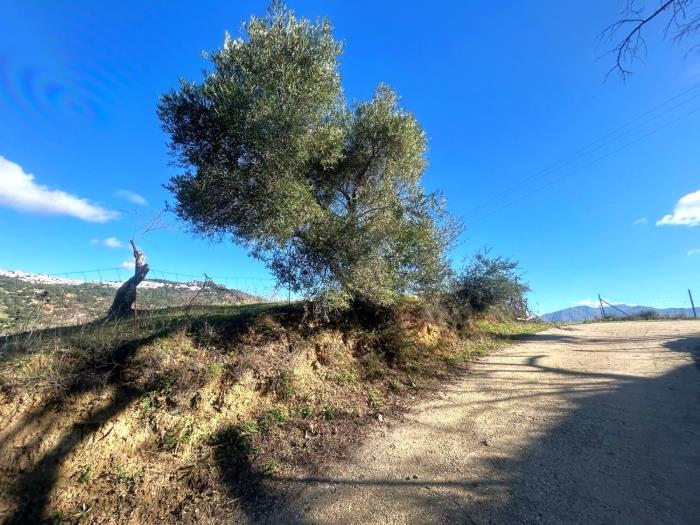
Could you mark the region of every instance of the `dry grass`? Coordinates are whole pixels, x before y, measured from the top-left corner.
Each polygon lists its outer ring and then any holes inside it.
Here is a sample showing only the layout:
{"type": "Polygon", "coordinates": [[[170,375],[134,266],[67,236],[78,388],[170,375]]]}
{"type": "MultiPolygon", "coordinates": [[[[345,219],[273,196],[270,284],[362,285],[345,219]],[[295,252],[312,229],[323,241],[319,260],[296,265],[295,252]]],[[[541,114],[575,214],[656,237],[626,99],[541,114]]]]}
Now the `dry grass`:
{"type": "Polygon", "coordinates": [[[185,316],[178,310],[158,311],[134,320],[89,324],[6,337],[0,349],[0,419],[6,423],[0,431],[0,454],[4,460],[0,472],[0,520],[15,523],[51,518],[56,522],[100,521],[109,523],[164,521],[211,523],[237,519],[242,512],[252,515],[266,472],[292,475],[308,471],[321,460],[340,456],[370,428],[402,411],[408,399],[463,368],[472,357],[503,345],[520,336],[541,329],[543,325],[481,320],[459,330],[437,311],[431,311],[415,302],[408,302],[389,316],[373,324],[344,320],[324,325],[309,322],[300,306],[253,305],[200,309],[185,316]]]}

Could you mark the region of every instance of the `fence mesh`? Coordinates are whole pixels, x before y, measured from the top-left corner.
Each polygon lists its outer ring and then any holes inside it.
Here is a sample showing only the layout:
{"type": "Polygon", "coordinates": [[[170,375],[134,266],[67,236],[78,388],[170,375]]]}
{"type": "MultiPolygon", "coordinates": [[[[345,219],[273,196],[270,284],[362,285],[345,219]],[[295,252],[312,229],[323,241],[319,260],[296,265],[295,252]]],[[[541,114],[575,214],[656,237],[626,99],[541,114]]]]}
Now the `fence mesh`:
{"type": "MultiPolygon", "coordinates": [[[[122,268],[104,268],[55,274],[30,274],[22,272],[0,271],[0,334],[5,334],[52,326],[63,326],[88,322],[102,317],[107,313],[118,287],[133,274],[133,270],[122,268]]],[[[233,305],[251,303],[286,301],[289,297],[286,289],[280,287],[274,279],[246,277],[186,274],[151,268],[147,279],[138,286],[137,307],[139,311],[156,310],[166,308],[217,305],[233,305]]]]}
{"type": "MultiPolygon", "coordinates": [[[[104,317],[110,306],[117,288],[133,274],[133,270],[124,268],[105,268],[54,274],[33,274],[0,270],[0,335],[48,327],[80,324],[104,317]]],[[[295,298],[273,279],[267,278],[180,273],[151,268],[147,279],[138,286],[137,311],[155,311],[167,308],[258,303],[286,301],[295,298]]],[[[545,320],[555,322],[577,322],[599,320],[604,317],[614,319],[694,318],[694,313],[688,292],[684,290],[672,295],[660,296],[626,297],[601,295],[603,310],[597,302],[544,315],[545,320]]]]}

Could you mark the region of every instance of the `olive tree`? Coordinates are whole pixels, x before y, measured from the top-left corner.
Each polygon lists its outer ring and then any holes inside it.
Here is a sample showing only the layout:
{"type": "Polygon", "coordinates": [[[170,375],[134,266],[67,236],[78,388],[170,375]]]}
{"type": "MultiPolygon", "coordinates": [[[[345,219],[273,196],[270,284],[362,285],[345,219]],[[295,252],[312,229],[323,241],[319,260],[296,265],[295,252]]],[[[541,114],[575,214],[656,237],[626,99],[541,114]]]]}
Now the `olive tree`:
{"type": "Polygon", "coordinates": [[[246,246],[251,254],[265,262],[278,279],[295,291],[324,298],[340,306],[359,299],[378,305],[389,305],[403,293],[417,293],[439,287],[447,273],[445,252],[456,231],[439,195],[425,193],[420,182],[426,166],[426,135],[414,116],[400,107],[397,94],[385,85],[379,85],[372,99],[349,106],[342,93],[338,65],[342,44],[334,39],[329,21],[299,19],[281,3],[273,3],[265,17],[253,17],[244,24],[241,37],[226,36],[222,48],[209,55],[212,67],[200,82],[181,81],[178,88],[162,96],[158,110],[164,129],[170,136],[171,152],[182,171],[167,184],[175,199],[172,209],[198,235],[217,240],[229,238],[246,246]]]}

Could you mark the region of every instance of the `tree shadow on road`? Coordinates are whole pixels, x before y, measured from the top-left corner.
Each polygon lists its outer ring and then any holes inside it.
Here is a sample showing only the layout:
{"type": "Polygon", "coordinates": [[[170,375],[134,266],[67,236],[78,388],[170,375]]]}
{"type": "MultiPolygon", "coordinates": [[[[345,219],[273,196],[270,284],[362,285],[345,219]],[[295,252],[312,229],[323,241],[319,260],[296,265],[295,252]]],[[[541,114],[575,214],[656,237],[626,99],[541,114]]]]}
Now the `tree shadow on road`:
{"type": "MultiPolygon", "coordinates": [[[[542,435],[532,440],[515,457],[495,452],[483,461],[489,476],[477,475],[457,480],[446,480],[438,468],[430,469],[429,458],[415,457],[415,463],[426,465],[419,479],[337,479],[322,477],[283,480],[306,490],[305,504],[309,504],[315,517],[344,497],[359,490],[364,491],[365,501],[353,505],[353,515],[344,516],[347,523],[380,522],[385,519],[403,519],[392,512],[408,508],[420,508],[419,514],[407,514],[409,522],[452,523],[657,523],[693,524],[700,515],[700,499],[696,496],[700,483],[700,340],[699,336],[681,338],[662,344],[665,348],[678,353],[679,365],[661,376],[648,378],[617,374],[589,373],[539,365],[536,359],[522,366],[535,368],[553,381],[569,377],[598,382],[608,379],[607,386],[566,391],[561,384],[540,395],[566,395],[574,407],[542,435]]],[[[282,523],[290,517],[276,512],[268,515],[265,521],[282,523]]],[[[470,421],[465,417],[452,431],[468,433],[470,421]]],[[[528,393],[511,391],[514,398],[528,393]]],[[[304,516],[306,509],[298,508],[299,515],[304,516]]],[[[464,449],[463,456],[467,459],[470,451],[464,449]]],[[[526,389],[529,381],[525,380],[521,386],[526,389]]]]}

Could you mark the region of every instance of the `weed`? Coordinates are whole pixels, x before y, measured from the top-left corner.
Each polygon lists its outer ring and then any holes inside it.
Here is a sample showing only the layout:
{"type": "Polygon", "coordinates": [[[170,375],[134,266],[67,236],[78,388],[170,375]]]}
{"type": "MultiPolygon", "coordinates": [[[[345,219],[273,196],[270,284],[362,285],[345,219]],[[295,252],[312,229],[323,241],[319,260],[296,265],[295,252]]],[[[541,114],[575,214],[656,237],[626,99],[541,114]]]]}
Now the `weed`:
{"type": "Polygon", "coordinates": [[[193,425],[181,422],[167,432],[161,439],[161,447],[167,451],[175,451],[182,445],[186,443],[191,439],[193,432],[193,425]]]}
{"type": "Polygon", "coordinates": [[[297,407],[296,406],[296,411],[299,416],[303,418],[309,418],[313,416],[314,412],[313,408],[309,405],[308,404],[304,404],[297,407]]]}
{"type": "Polygon", "coordinates": [[[175,379],[169,374],[165,372],[157,372],[151,379],[146,386],[146,391],[162,394],[168,394],[172,392],[175,379]]]}
{"type": "Polygon", "coordinates": [[[390,378],[388,382],[389,387],[392,392],[397,393],[401,392],[403,390],[404,386],[401,382],[393,378],[390,378]]]}
{"type": "Polygon", "coordinates": [[[220,341],[219,335],[216,329],[208,320],[204,320],[201,324],[195,331],[196,339],[199,347],[206,350],[210,350],[216,347],[220,341]]]}
{"type": "Polygon", "coordinates": [[[127,470],[125,466],[118,462],[114,465],[115,471],[115,476],[118,481],[125,483],[130,485],[136,482],[138,475],[135,471],[131,471],[127,470]]]}
{"type": "Polygon", "coordinates": [[[266,412],[259,417],[257,421],[257,426],[261,434],[266,434],[274,427],[284,424],[288,419],[287,413],[281,408],[275,408],[266,412]]]}
{"type": "Polygon", "coordinates": [[[258,434],[257,424],[253,421],[249,421],[240,425],[230,424],[225,426],[218,430],[215,434],[211,435],[207,441],[209,445],[218,447],[223,446],[231,447],[236,450],[245,454],[249,454],[253,452],[254,448],[252,444],[252,437],[258,434]]]}
{"type": "Polygon", "coordinates": [[[415,363],[410,363],[407,367],[407,368],[413,376],[414,375],[421,376],[426,374],[426,370],[427,370],[426,366],[422,363],[418,362],[413,362],[415,363]]]}
{"type": "Polygon", "coordinates": [[[368,402],[371,408],[377,409],[381,407],[383,403],[382,398],[380,391],[375,388],[370,388],[367,393],[368,397],[368,402]]]}
{"type": "Polygon", "coordinates": [[[238,432],[243,436],[251,437],[256,435],[260,433],[259,427],[257,422],[253,420],[247,420],[242,423],[238,429],[238,432]]]}
{"type": "Polygon", "coordinates": [[[335,381],[338,385],[342,386],[346,386],[350,384],[355,384],[358,380],[357,376],[355,372],[350,370],[345,371],[338,371],[335,376],[335,381]]]}
{"type": "Polygon", "coordinates": [[[384,379],[386,375],[386,371],[384,363],[374,354],[369,354],[366,358],[364,362],[364,374],[363,374],[366,379],[371,381],[384,379]]]}
{"type": "Polygon", "coordinates": [[[148,392],[142,399],[139,404],[139,408],[143,415],[145,416],[149,414],[154,410],[159,407],[159,404],[156,396],[154,392],[148,392]]]}
{"type": "Polygon", "coordinates": [[[218,377],[222,376],[225,369],[225,364],[218,362],[213,362],[211,363],[207,363],[205,367],[206,376],[210,379],[214,379],[218,377]]]}
{"type": "Polygon", "coordinates": [[[92,465],[85,465],[81,466],[76,479],[79,484],[85,484],[89,483],[92,479],[92,465]]]}
{"type": "Polygon", "coordinates": [[[323,409],[321,413],[321,414],[323,418],[324,419],[328,421],[333,420],[336,416],[336,409],[332,406],[328,406],[324,408],[323,409]]]}
{"type": "Polygon", "coordinates": [[[270,388],[280,400],[289,400],[295,395],[295,377],[293,371],[288,369],[284,369],[270,379],[270,388]]]}
{"type": "Polygon", "coordinates": [[[279,470],[280,466],[280,465],[276,460],[272,459],[268,459],[263,465],[263,471],[269,473],[273,473],[279,470]]]}

